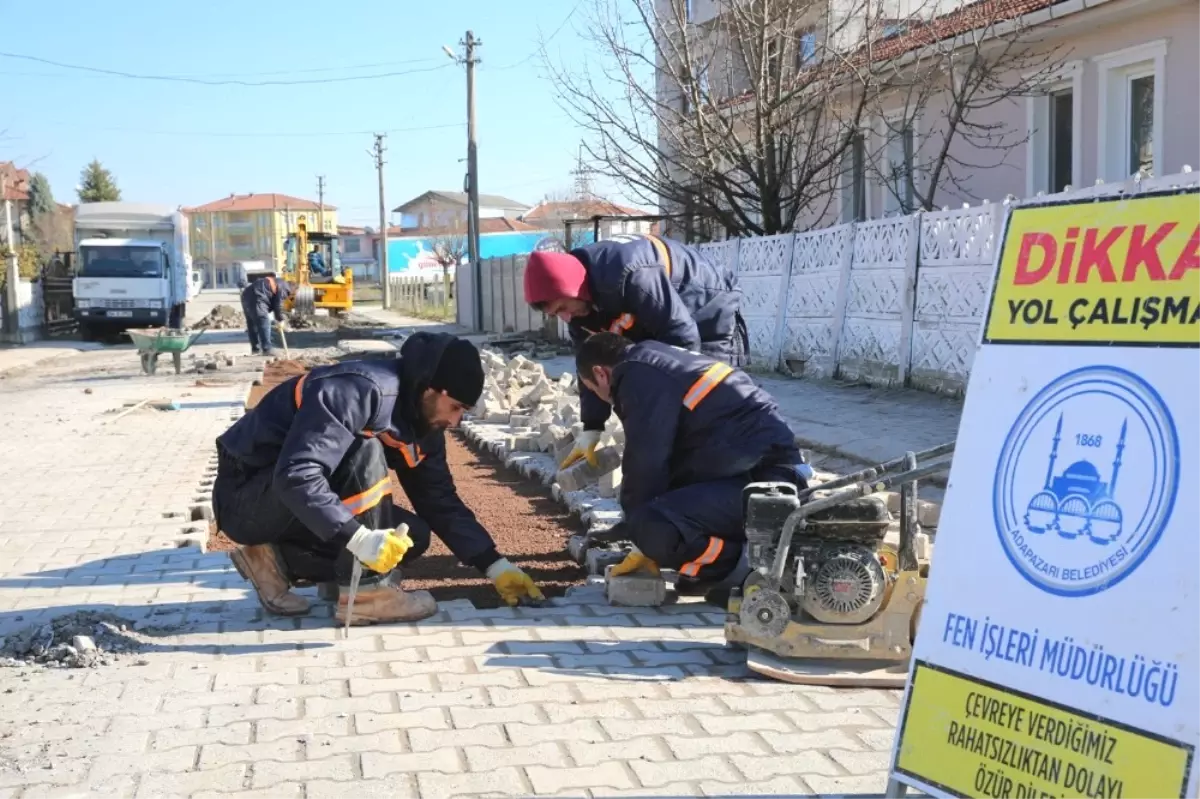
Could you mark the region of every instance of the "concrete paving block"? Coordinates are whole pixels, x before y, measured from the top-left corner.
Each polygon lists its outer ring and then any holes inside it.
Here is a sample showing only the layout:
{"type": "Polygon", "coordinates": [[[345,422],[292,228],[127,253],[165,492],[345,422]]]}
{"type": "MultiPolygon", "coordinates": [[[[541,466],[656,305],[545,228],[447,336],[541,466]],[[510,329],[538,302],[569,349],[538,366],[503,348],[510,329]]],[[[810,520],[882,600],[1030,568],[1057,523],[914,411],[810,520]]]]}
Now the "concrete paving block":
{"type": "Polygon", "coordinates": [[[594,467],[585,459],[567,469],[559,471],[556,476],[556,481],[562,486],[564,491],[576,491],[596,482],[604,475],[619,467],[621,463],[621,454],[614,446],[596,450],[597,467],[594,467]]]}
{"type": "Polygon", "coordinates": [[[587,536],[580,534],[569,536],[567,547],[567,551],[570,558],[578,563],[582,561],[584,556],[584,548],[587,541],[587,536]]]}
{"type": "Polygon", "coordinates": [[[601,476],[599,480],[599,495],[603,498],[616,498],[619,496],[622,482],[622,467],[618,467],[607,474],[601,476]]]}
{"type": "Polygon", "coordinates": [[[522,433],[519,435],[510,435],[509,440],[509,449],[515,452],[539,452],[541,449],[536,433],[522,433]]]}
{"type": "Polygon", "coordinates": [[[585,556],[585,567],[590,575],[605,575],[608,566],[618,564],[625,559],[627,553],[622,550],[599,548],[593,548],[586,551],[585,556]]]}
{"type": "Polygon", "coordinates": [[[628,607],[659,607],[666,601],[666,583],[661,577],[639,574],[612,577],[606,571],[606,597],[610,604],[628,607]]]}
{"type": "Polygon", "coordinates": [[[520,427],[527,428],[532,426],[532,418],[530,415],[522,414],[512,414],[509,420],[509,424],[513,427],[520,427]]]}

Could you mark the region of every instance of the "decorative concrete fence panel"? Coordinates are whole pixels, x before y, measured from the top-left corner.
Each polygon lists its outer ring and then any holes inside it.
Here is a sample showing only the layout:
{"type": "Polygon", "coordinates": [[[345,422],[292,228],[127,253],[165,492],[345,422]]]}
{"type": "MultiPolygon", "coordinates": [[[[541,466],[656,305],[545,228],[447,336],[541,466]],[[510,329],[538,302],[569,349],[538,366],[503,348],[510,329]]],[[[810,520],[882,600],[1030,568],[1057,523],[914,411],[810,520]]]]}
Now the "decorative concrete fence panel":
{"type": "Polygon", "coordinates": [[[838,346],[837,377],[884,386],[904,386],[911,341],[913,300],[918,240],[918,217],[914,215],[895,218],[857,223],[855,227],[844,318],[838,346]]]}
{"type": "Polygon", "coordinates": [[[796,376],[831,378],[836,370],[838,341],[843,322],[853,248],[854,224],[847,224],[795,236],[787,286],[782,345],[782,366],[796,376]]]}
{"type": "Polygon", "coordinates": [[[726,241],[705,243],[699,245],[699,249],[703,255],[713,263],[728,267],[737,265],[740,239],[731,239],[726,241]]]}
{"type": "Polygon", "coordinates": [[[978,344],[978,338],[1004,215],[1004,205],[986,204],[979,207],[921,214],[920,220],[920,250],[913,327],[909,383],[915,387],[940,393],[958,395],[964,392],[978,344]]]}
{"type": "Polygon", "coordinates": [[[774,369],[778,365],[782,330],[783,299],[792,255],[793,233],[772,236],[742,239],[737,251],[737,272],[743,295],[741,308],[748,330],[751,362],[755,365],[774,369]]]}

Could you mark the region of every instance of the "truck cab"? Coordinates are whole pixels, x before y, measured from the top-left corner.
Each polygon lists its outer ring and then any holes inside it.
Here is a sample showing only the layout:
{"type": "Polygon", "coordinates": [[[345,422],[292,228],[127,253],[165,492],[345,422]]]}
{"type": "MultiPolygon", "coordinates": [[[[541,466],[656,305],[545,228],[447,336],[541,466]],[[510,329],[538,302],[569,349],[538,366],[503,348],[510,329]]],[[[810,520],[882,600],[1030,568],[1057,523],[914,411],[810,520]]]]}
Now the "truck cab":
{"type": "Polygon", "coordinates": [[[112,202],[82,204],[76,212],[76,267],[73,285],[75,305],[74,315],[85,339],[138,327],[183,327],[187,300],[191,294],[191,264],[187,244],[187,220],[183,214],[170,208],[132,203],[112,202]]]}

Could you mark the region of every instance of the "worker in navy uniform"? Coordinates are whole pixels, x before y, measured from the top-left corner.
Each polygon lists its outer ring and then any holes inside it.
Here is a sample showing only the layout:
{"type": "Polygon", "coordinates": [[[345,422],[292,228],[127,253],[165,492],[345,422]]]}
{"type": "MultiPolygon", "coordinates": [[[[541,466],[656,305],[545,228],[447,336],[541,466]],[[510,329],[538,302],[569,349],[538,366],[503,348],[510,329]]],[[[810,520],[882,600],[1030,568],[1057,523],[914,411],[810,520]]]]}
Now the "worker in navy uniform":
{"type": "Polygon", "coordinates": [[[309,268],[311,273],[321,277],[331,277],[331,266],[326,264],[323,254],[318,246],[314,244],[307,256],[309,268]]]}
{"type": "Polygon", "coordinates": [[[230,555],[240,574],[252,583],[264,608],[281,616],[306,614],[309,601],[290,590],[292,586],[336,582],[339,595],[336,616],[343,623],[354,558],[366,566],[353,609],[354,624],[420,620],[436,612],[436,603],[428,592],[402,590],[396,566],[417,559],[430,544],[431,527],[460,561],[487,575],[507,604],[544,598],[530,578],[498,553],[492,538],[458,496],[447,462],[444,430],[459,423],[463,412],[478,401],[485,380],[479,354],[472,344],[451,335],[419,332],[406,339],[396,359],[347,362],[318,368],[275,387],[249,412],[218,439],[218,473],[213,489],[213,506],[219,529],[241,546],[230,555]],[[416,514],[394,505],[388,469],[393,469],[416,514]]]}
{"type": "Polygon", "coordinates": [[[774,400],[744,373],[719,360],[658,342],[633,343],[611,332],[589,336],[577,353],[578,379],[614,410],[626,429],[620,498],[624,519],[613,533],[634,542],[636,548],[611,571],[615,575],[642,572],[658,573],[660,567],[678,570],[678,589],[683,593],[710,592],[710,600],[723,605],[730,586],[742,583],[750,571],[745,558],[743,490],[750,482],[785,482],[804,488],[812,474],[774,400]]]}
{"type": "Polygon", "coordinates": [[[252,354],[273,355],[271,328],[272,315],[278,324],[284,321],[283,303],[286,293],[286,285],[273,274],[262,266],[247,268],[246,277],[248,282],[241,292],[241,303],[247,326],[247,334],[250,342],[252,354]]]}
{"type": "MultiPolygon", "coordinates": [[[[592,333],[606,331],[620,334],[633,341],[655,340],[705,354],[736,367],[745,365],[748,355],[748,335],[740,311],[742,294],[733,269],[709,261],[698,250],[678,242],[653,236],[624,236],[617,240],[603,241],[567,252],[535,251],[530,255],[524,278],[525,299],[533,308],[568,322],[571,336],[577,347],[592,333]]],[[[580,389],[582,430],[562,469],[584,457],[594,464],[594,451],[611,409],[586,387],[580,389]]]]}

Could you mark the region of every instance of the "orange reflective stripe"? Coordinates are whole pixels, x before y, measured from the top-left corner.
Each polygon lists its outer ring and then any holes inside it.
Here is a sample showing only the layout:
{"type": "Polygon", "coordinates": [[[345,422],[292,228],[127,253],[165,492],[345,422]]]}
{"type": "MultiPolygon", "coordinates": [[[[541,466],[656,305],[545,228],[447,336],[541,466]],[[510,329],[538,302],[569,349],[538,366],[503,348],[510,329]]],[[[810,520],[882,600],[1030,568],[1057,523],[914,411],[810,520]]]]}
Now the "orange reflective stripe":
{"type": "Polygon", "coordinates": [[[653,235],[646,235],[651,242],[658,254],[668,278],[672,276],[672,263],[668,247],[661,239],[653,235]]]}
{"type": "Polygon", "coordinates": [[[684,406],[689,410],[694,410],[697,406],[713,389],[733,372],[733,368],[724,363],[718,362],[709,367],[700,378],[695,381],[686,394],[683,401],[684,406]]]}
{"type": "Polygon", "coordinates": [[[342,501],[344,505],[352,514],[356,516],[378,505],[384,497],[390,495],[390,477],[385,477],[367,490],[342,501]]]}
{"type": "Polygon", "coordinates": [[[622,334],[629,329],[635,324],[635,317],[631,314],[626,313],[617,318],[610,326],[608,332],[618,334],[622,334]]]}
{"type": "Polygon", "coordinates": [[[306,374],[300,376],[295,385],[294,390],[294,401],[297,411],[300,407],[302,402],[302,390],[308,375],[306,374]]]}
{"type": "Polygon", "coordinates": [[[708,546],[702,555],[698,558],[684,565],[679,572],[682,575],[690,577],[697,577],[699,571],[703,566],[710,565],[715,562],[723,550],[724,540],[714,537],[710,537],[708,546]]]}
{"type": "Polygon", "coordinates": [[[406,463],[409,468],[414,468],[423,460],[425,456],[416,444],[407,444],[399,440],[387,433],[384,433],[379,436],[381,442],[388,446],[400,451],[406,463]]]}

